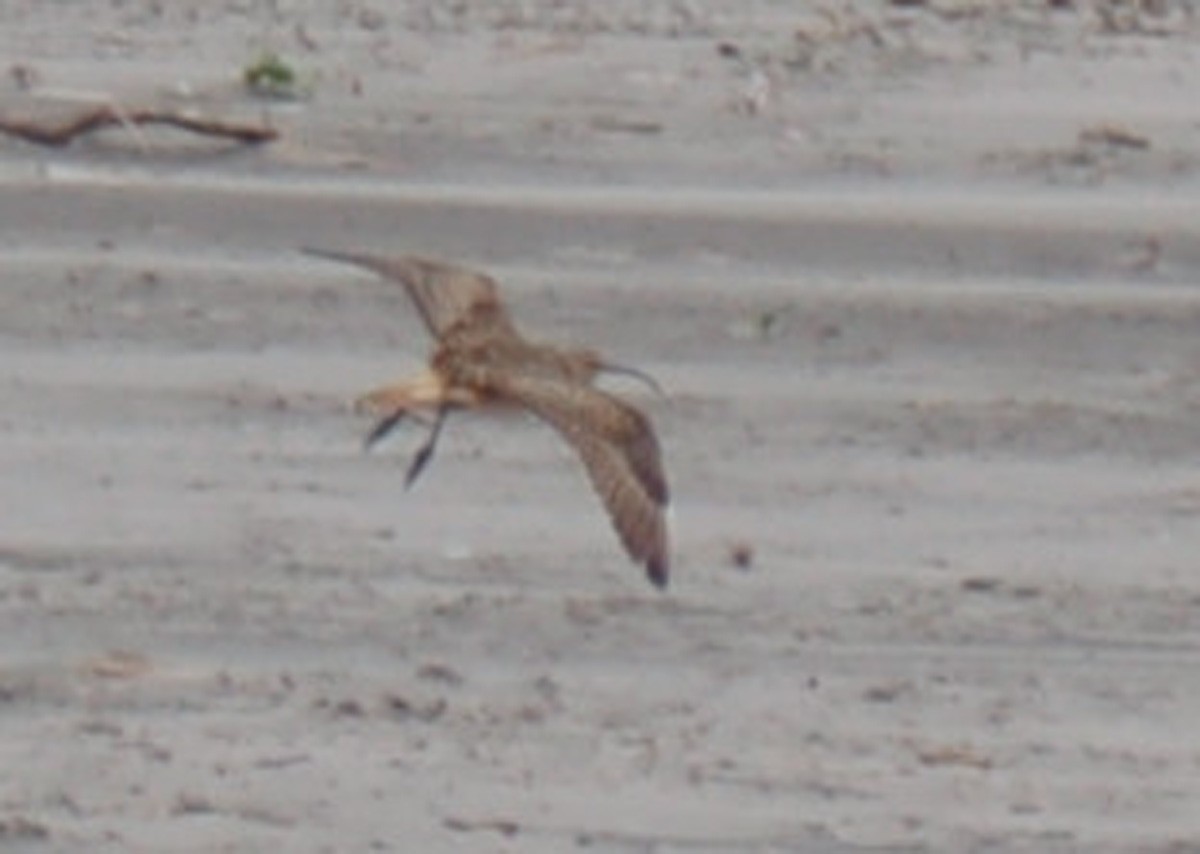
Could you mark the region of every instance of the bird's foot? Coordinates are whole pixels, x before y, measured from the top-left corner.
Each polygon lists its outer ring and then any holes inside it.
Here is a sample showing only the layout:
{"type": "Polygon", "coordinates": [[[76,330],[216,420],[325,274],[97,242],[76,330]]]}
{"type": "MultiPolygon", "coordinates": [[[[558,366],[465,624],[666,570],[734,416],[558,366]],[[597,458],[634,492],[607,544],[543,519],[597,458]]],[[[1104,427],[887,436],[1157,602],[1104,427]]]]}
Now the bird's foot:
{"type": "Polygon", "coordinates": [[[408,413],[403,409],[398,409],[377,421],[370,431],[364,438],[363,447],[367,452],[376,444],[392,432],[392,431],[408,413]]]}

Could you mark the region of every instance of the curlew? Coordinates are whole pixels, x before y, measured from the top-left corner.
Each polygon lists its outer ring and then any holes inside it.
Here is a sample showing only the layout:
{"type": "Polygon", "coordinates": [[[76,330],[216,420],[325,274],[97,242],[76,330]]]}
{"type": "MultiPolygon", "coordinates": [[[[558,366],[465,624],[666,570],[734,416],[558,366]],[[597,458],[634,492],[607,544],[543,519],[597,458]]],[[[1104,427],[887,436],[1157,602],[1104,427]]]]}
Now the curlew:
{"type": "Polygon", "coordinates": [[[609,363],[594,350],[562,348],[528,341],[515,328],[500,298],[495,281],[487,275],[447,263],[414,256],[389,257],[305,248],[306,254],[359,266],[403,285],[435,341],[426,371],[417,376],[370,392],[357,400],[356,409],[379,416],[364,442],[370,449],[410,414],[433,412],[432,428],[407,469],[405,485],[411,487],[430,461],[449,411],[459,409],[523,408],[555,428],[579,455],[629,557],[644,567],[650,582],[662,589],[668,584],[669,562],[665,509],[669,498],[657,439],[650,421],[640,410],[593,385],[598,372],[633,374],[658,390],[653,380],[637,370],[609,363]]]}

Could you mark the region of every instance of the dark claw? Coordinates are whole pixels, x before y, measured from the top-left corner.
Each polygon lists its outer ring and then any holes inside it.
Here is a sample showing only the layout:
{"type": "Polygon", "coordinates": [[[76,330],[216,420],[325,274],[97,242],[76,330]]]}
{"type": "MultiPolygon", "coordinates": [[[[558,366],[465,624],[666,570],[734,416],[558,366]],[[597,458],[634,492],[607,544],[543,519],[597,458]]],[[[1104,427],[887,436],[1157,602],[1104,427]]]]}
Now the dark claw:
{"type": "Polygon", "coordinates": [[[368,451],[391,432],[407,414],[406,410],[400,409],[379,420],[364,439],[364,450],[368,451]]]}
{"type": "Polygon", "coordinates": [[[405,480],[405,489],[409,489],[417,479],[423,471],[432,457],[433,448],[429,445],[425,445],[420,448],[414,457],[406,473],[405,480]]]}
{"type": "Polygon", "coordinates": [[[443,405],[437,412],[436,418],[426,441],[418,450],[407,471],[405,481],[405,489],[410,488],[425,468],[433,456],[441,430],[449,410],[448,406],[443,405]]]}

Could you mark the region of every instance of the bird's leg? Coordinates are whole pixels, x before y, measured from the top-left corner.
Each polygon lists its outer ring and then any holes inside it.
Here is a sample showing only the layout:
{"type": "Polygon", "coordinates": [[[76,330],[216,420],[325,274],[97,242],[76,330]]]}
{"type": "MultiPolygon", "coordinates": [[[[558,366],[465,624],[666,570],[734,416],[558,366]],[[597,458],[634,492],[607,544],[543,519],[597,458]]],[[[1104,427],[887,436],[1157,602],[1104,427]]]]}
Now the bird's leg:
{"type": "Polygon", "coordinates": [[[449,404],[443,404],[438,408],[432,428],[424,444],[419,448],[410,465],[405,478],[405,489],[410,488],[425,468],[433,456],[440,433],[450,408],[449,404]]]}
{"type": "Polygon", "coordinates": [[[422,374],[407,380],[377,389],[359,398],[355,407],[357,411],[373,413],[380,418],[365,439],[366,448],[370,448],[385,437],[404,419],[410,416],[422,420],[422,415],[433,412],[432,426],[425,442],[418,450],[410,465],[405,478],[406,489],[412,486],[433,457],[443,424],[451,408],[476,406],[480,402],[477,394],[467,388],[449,386],[441,374],[428,370],[422,374]]]}
{"type": "Polygon", "coordinates": [[[359,397],[354,404],[354,411],[379,416],[378,420],[364,439],[364,448],[368,450],[388,435],[401,421],[410,416],[423,420],[421,410],[439,405],[444,395],[442,387],[436,377],[425,374],[397,383],[379,388],[359,397]]]}
{"type": "Polygon", "coordinates": [[[354,402],[353,408],[355,412],[379,415],[390,415],[401,410],[407,411],[423,402],[414,394],[413,383],[408,381],[375,389],[357,398],[354,402]]]}

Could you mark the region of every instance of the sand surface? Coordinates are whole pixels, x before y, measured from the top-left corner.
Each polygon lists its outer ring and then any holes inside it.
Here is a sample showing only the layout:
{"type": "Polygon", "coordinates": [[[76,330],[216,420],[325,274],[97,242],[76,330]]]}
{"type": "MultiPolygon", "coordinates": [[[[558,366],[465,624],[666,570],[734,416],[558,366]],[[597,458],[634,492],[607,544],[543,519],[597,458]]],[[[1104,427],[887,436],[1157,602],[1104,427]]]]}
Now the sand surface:
{"type": "Polygon", "coordinates": [[[278,126],[281,142],[248,151],[165,130],[112,130],[56,151],[0,139],[0,848],[5,851],[1200,852],[1200,486],[1195,465],[1200,413],[1199,23],[1187,2],[656,2],[354,3],[220,3],[2,4],[0,110],[57,109],[88,98],[153,99],[278,126]],[[453,418],[424,481],[406,494],[402,472],[424,433],[413,425],[367,456],[354,395],[420,366],[428,341],[404,295],[363,273],[298,255],[300,244],[445,255],[495,272],[522,327],[535,337],[589,344],[657,376],[667,397],[614,380],[659,426],[674,496],[674,580],[660,595],[626,562],[575,459],[547,427],[526,419],[453,418]],[[238,73],[265,50],[279,52],[299,70],[305,98],[270,104],[243,93],[238,73]]]}

